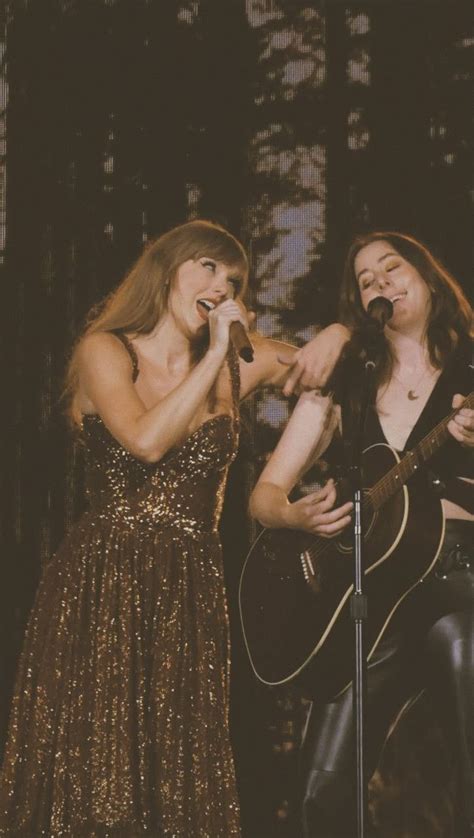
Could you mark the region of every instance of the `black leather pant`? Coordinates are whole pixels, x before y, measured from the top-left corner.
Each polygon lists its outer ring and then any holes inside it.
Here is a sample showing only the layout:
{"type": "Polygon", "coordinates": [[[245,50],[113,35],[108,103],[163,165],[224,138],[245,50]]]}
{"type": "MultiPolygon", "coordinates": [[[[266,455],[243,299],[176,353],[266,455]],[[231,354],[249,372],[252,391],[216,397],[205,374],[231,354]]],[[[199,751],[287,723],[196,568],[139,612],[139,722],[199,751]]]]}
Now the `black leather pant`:
{"type": "MultiPolygon", "coordinates": [[[[421,584],[406,606],[390,636],[382,641],[368,669],[366,765],[370,776],[375,770],[389,729],[405,704],[426,688],[440,723],[453,749],[460,779],[459,838],[474,837],[474,525],[467,522],[448,522],[447,530],[437,571],[421,584]]],[[[302,831],[305,838],[355,838],[355,769],[353,756],[352,693],[350,688],[333,703],[312,705],[304,738],[301,757],[304,797],[302,808],[302,831]]]]}

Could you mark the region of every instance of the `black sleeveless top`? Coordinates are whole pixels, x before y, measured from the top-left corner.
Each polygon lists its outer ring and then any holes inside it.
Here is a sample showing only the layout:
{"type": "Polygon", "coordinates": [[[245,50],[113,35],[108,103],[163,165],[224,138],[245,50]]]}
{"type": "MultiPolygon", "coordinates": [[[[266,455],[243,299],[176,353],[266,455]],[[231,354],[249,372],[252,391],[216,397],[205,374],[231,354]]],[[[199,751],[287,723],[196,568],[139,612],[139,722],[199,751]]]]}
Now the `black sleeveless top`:
{"type": "MultiPolygon", "coordinates": [[[[455,394],[469,395],[474,389],[474,372],[471,344],[467,342],[455,351],[440,375],[426,403],[407,440],[402,453],[410,450],[441,421],[452,411],[452,399],[455,394]]],[[[463,446],[451,436],[425,466],[425,474],[429,485],[440,496],[460,505],[469,512],[474,512],[474,487],[459,479],[461,477],[474,478],[474,450],[463,446]]],[[[377,443],[388,443],[381,426],[375,406],[369,408],[363,436],[363,449],[377,443]]],[[[324,456],[330,465],[336,468],[344,463],[344,451],[340,438],[333,441],[324,456]]],[[[347,411],[343,404],[342,411],[342,428],[347,428],[350,423],[347,411]]]]}

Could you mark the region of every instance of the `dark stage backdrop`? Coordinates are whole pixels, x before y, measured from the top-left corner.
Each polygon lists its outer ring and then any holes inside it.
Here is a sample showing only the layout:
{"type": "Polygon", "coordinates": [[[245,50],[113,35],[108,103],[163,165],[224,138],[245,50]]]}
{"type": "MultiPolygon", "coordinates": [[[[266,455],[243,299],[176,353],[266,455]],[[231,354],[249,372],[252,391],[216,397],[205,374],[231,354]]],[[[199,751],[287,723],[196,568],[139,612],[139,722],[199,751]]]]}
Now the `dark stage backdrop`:
{"type": "MultiPolygon", "coordinates": [[[[7,160],[0,184],[0,245],[2,257],[2,579],[3,675],[6,708],[21,639],[41,568],[82,508],[82,457],[67,431],[60,402],[65,362],[89,308],[112,289],[137,256],[144,241],[191,217],[207,217],[225,224],[249,247],[252,264],[252,300],[262,333],[303,342],[335,317],[342,253],[351,234],[367,228],[397,228],[422,238],[471,292],[472,158],[473,31],[471,2],[311,2],[287,0],[17,0],[3,5],[1,148],[7,160]]],[[[234,644],[233,729],[246,836],[295,836],[296,756],[306,707],[295,690],[263,690],[250,675],[236,619],[237,581],[252,530],[245,513],[246,493],[289,411],[281,396],[267,392],[247,407],[248,429],[230,480],[223,529],[234,644]]],[[[425,762],[442,766],[430,773],[431,791],[420,789],[415,769],[404,772],[412,786],[401,807],[396,779],[386,793],[386,774],[397,775],[397,747],[391,745],[385,768],[373,784],[374,805],[386,824],[382,835],[438,834],[419,818],[422,797],[449,836],[450,802],[438,791],[447,785],[443,765],[424,751],[425,762]]]]}

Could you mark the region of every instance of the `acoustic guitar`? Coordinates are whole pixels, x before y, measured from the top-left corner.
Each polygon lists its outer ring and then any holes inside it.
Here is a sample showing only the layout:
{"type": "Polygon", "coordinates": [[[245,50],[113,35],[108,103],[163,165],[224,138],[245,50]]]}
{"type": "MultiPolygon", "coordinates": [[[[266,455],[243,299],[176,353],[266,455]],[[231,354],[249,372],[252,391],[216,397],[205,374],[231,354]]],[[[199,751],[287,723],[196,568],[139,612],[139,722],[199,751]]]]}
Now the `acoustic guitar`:
{"type": "MultiPolygon", "coordinates": [[[[288,529],[264,529],[254,543],[246,559],[240,580],[239,601],[243,632],[252,668],[261,682],[274,686],[298,680],[310,695],[320,700],[338,696],[352,680],[353,622],[350,613],[350,598],[353,591],[353,556],[352,535],[350,526],[339,537],[328,539],[288,529]]],[[[362,456],[363,501],[362,506],[364,575],[369,611],[365,630],[367,657],[369,661],[399,606],[416,585],[420,585],[436,563],[444,536],[444,521],[440,499],[415,475],[449,437],[447,424],[461,408],[456,408],[401,459],[396,451],[386,444],[375,444],[366,449],[362,456]]],[[[464,401],[461,407],[473,408],[474,391],[464,401]]]]}

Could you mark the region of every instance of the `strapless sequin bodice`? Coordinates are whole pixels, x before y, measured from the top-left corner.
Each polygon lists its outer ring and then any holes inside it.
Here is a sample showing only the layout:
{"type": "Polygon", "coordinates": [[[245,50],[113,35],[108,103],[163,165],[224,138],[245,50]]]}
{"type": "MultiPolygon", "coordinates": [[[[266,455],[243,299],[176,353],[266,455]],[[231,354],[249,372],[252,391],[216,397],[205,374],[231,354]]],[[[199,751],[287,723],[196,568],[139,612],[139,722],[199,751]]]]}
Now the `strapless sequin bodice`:
{"type": "Polygon", "coordinates": [[[184,532],[197,535],[216,532],[221,512],[228,468],[235,455],[238,437],[237,420],[225,413],[207,420],[179,446],[172,449],[156,464],[146,464],[135,458],[114,439],[98,416],[84,416],[83,435],[87,451],[87,492],[89,505],[112,523],[117,520],[131,528],[138,526],[153,528],[177,528],[184,532]]]}

